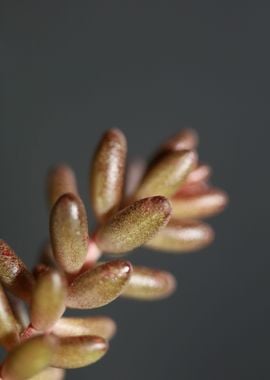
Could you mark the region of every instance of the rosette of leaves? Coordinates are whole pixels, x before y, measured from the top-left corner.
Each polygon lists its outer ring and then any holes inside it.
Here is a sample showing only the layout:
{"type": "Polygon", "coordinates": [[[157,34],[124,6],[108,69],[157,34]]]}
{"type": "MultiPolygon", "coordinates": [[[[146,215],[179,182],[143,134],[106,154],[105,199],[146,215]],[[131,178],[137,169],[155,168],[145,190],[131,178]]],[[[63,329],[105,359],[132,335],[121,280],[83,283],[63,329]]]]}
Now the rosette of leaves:
{"type": "Polygon", "coordinates": [[[163,144],[147,165],[136,160],[126,171],[126,139],[120,130],[112,129],[103,136],[94,155],[90,172],[90,199],[97,222],[96,229],[89,233],[85,207],[79,195],[75,177],[72,169],[65,165],[56,166],[49,174],[47,190],[50,210],[50,242],[46,248],[39,264],[31,272],[5,241],[0,240],[0,343],[8,353],[1,366],[1,379],[8,380],[39,379],[62,380],[66,368],[77,368],[92,364],[101,358],[108,351],[108,342],[115,332],[115,323],[108,316],[83,317],[63,317],[66,308],[83,309],[93,309],[106,305],[120,296],[143,300],[155,300],[169,296],[175,289],[176,281],[173,275],[163,270],[133,266],[121,256],[142,245],[169,253],[187,253],[204,247],[212,241],[214,235],[210,226],[199,219],[219,213],[226,205],[227,199],[225,192],[214,188],[209,184],[210,170],[209,166],[198,162],[196,150],[198,141],[196,133],[191,129],[184,130],[163,144]],[[103,254],[114,258],[97,262],[103,254]]]}

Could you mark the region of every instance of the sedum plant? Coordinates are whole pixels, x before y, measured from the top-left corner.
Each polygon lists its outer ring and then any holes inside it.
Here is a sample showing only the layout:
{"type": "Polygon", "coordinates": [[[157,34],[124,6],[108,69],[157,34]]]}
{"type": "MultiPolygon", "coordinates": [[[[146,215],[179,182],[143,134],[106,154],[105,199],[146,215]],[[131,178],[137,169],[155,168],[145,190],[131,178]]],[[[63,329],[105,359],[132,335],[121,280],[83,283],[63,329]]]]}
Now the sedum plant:
{"type": "Polygon", "coordinates": [[[50,216],[50,241],[45,248],[39,263],[31,272],[5,241],[0,240],[0,344],[8,352],[1,366],[1,380],[44,380],[58,380],[63,378],[65,369],[89,365],[100,359],[108,351],[108,342],[116,331],[115,323],[108,317],[100,316],[81,318],[63,316],[66,308],[83,309],[93,309],[106,305],[120,296],[142,300],[157,300],[168,296],[175,290],[176,282],[172,274],[162,270],[132,265],[122,258],[123,254],[143,245],[156,250],[174,253],[185,253],[200,249],[210,244],[214,236],[212,228],[200,220],[220,212],[228,201],[224,192],[209,185],[210,167],[199,162],[196,151],[198,141],[197,134],[191,129],[184,130],[164,143],[146,165],[140,161],[133,162],[126,172],[127,147],[125,138],[121,131],[112,128],[103,136],[96,151],[91,165],[89,186],[91,204],[97,220],[97,228],[89,235],[86,211],[78,192],[75,175],[67,165],[56,166],[48,175],[47,188],[50,216]],[[98,262],[103,254],[112,256],[113,260],[98,262]]]}

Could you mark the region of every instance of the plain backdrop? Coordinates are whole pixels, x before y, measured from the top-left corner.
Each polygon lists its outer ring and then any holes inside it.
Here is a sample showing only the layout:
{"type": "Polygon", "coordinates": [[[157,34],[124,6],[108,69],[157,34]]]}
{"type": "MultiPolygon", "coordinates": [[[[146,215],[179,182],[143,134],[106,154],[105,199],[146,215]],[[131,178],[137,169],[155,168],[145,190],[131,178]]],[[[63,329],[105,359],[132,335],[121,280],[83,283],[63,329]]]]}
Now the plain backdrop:
{"type": "MultiPolygon", "coordinates": [[[[48,235],[48,218],[44,194],[44,180],[48,167],[57,162],[67,162],[76,170],[82,196],[90,212],[87,192],[89,162],[95,146],[104,131],[115,126],[121,128],[128,138],[130,157],[139,156],[147,157],[168,136],[185,126],[197,128],[201,138],[200,158],[211,164],[214,170],[213,183],[227,190],[230,196],[230,205],[224,214],[211,220],[217,235],[214,245],[198,253],[178,256],[138,249],[128,257],[134,262],[171,270],[178,280],[178,291],[170,299],[150,304],[120,300],[96,312],[113,316],[120,327],[108,354],[103,360],[89,368],[68,372],[67,379],[172,380],[266,380],[270,377],[269,354],[269,266],[270,262],[269,237],[269,84],[269,31],[270,6],[268,1],[218,1],[180,0],[176,1],[94,0],[2,0],[0,4],[0,68],[1,72],[0,155],[0,235],[10,243],[29,265],[33,265],[40,245],[48,235]]],[[[90,225],[94,222],[89,213],[90,225]]]]}

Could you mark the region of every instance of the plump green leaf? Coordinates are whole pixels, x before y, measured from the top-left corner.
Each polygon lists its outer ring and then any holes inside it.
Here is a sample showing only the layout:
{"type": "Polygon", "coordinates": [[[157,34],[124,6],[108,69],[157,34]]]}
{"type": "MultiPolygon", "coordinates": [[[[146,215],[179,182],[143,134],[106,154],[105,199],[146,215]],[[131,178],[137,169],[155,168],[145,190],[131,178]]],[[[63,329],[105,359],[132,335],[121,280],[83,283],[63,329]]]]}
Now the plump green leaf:
{"type": "Polygon", "coordinates": [[[147,243],[147,246],[155,249],[160,250],[167,252],[181,253],[186,252],[191,252],[202,248],[206,246],[212,242],[214,237],[214,232],[212,228],[208,225],[204,223],[196,221],[188,221],[174,220],[172,219],[165,228],[160,231],[154,238],[147,243]]]}
{"type": "Polygon", "coordinates": [[[25,341],[18,346],[13,349],[8,355],[3,365],[2,371],[2,375],[5,380],[23,380],[28,379],[32,377],[37,374],[50,365],[56,347],[55,343],[55,339],[51,336],[37,336],[25,341]]]}
{"type": "Polygon", "coordinates": [[[67,292],[66,282],[64,278],[61,274],[54,270],[49,270],[40,274],[38,277],[35,289],[33,293],[31,307],[30,312],[32,325],[36,330],[41,331],[48,331],[59,319],[65,311],[66,296],[67,292]]]}
{"type": "Polygon", "coordinates": [[[115,260],[98,266],[83,273],[76,277],[69,287],[68,290],[67,306],[72,308],[85,309],[90,309],[99,307],[108,304],[119,296],[122,292],[127,283],[131,273],[131,265],[129,262],[121,260],[115,260]]]}
{"type": "Polygon", "coordinates": [[[96,243],[101,250],[110,253],[116,254],[129,251],[143,244],[154,236],[160,229],[160,228],[165,226],[169,219],[171,211],[170,205],[167,199],[161,196],[152,197],[143,199],[136,202],[115,214],[108,222],[99,229],[96,236],[96,243]]]}
{"type": "Polygon", "coordinates": [[[52,363],[53,366],[61,368],[77,368],[86,366],[94,363],[100,359],[104,356],[108,349],[108,344],[103,338],[94,336],[77,336],[73,337],[67,337],[59,338],[59,343],[57,347],[54,352],[52,363]]]}
{"type": "Polygon", "coordinates": [[[110,318],[103,316],[94,316],[92,317],[79,318],[74,318],[66,317],[62,318],[57,322],[53,328],[53,333],[58,336],[62,337],[92,335],[99,336],[107,340],[112,338],[116,331],[116,325],[114,321],[110,318]]]}
{"type": "Polygon", "coordinates": [[[172,216],[175,218],[192,218],[196,219],[208,217],[216,214],[222,211],[225,207],[228,201],[226,193],[218,189],[210,188],[209,190],[208,188],[199,192],[182,195],[178,195],[171,199],[172,209],[172,216]]]}
{"type": "Polygon", "coordinates": [[[49,368],[47,368],[36,375],[30,379],[28,380],[63,380],[64,378],[65,372],[63,369],[59,368],[47,367],[49,368]]]}
{"type": "Polygon", "coordinates": [[[142,181],[135,193],[135,198],[140,199],[146,197],[157,195],[161,195],[166,197],[170,197],[176,193],[184,183],[187,177],[196,165],[197,159],[197,154],[193,151],[182,150],[184,151],[169,152],[165,154],[150,166],[142,180],[142,181]]]}
{"type": "Polygon", "coordinates": [[[50,225],[51,242],[54,254],[57,261],[63,270],[68,273],[77,273],[81,268],[87,255],[88,245],[88,223],[85,208],[81,200],[73,194],[65,194],[58,199],[51,212],[50,225]]]}
{"type": "Polygon", "coordinates": [[[175,289],[176,285],[176,281],[173,276],[173,275],[167,272],[155,269],[144,267],[135,267],[134,268],[128,284],[123,293],[123,296],[136,299],[149,301],[154,300],[165,298],[172,294],[175,289]]]}

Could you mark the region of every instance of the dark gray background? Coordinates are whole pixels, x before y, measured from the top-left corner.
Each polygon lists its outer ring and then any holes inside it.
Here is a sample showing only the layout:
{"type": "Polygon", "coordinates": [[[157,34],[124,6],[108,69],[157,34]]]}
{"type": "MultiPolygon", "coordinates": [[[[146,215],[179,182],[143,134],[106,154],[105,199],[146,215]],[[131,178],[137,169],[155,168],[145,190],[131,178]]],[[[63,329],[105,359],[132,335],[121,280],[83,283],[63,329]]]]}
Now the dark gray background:
{"type": "Polygon", "coordinates": [[[67,379],[83,379],[212,380],[269,379],[269,200],[269,65],[269,1],[222,1],[180,0],[176,1],[56,0],[2,0],[0,5],[1,19],[1,67],[0,174],[0,233],[31,266],[39,246],[48,234],[46,212],[43,189],[45,172],[52,163],[66,161],[77,171],[82,197],[87,201],[87,170],[94,147],[104,130],[113,126],[119,126],[128,136],[130,155],[148,155],[164,138],[186,125],[191,125],[199,131],[201,138],[200,154],[203,160],[211,163],[214,169],[214,182],[228,191],[231,199],[230,206],[225,213],[212,221],[217,234],[216,243],[202,252],[178,257],[142,250],[135,252],[129,257],[134,261],[168,269],[176,275],[179,283],[178,291],[170,300],[149,304],[120,300],[100,311],[114,317],[119,324],[119,331],[106,358],[90,368],[69,372],[67,379]]]}

